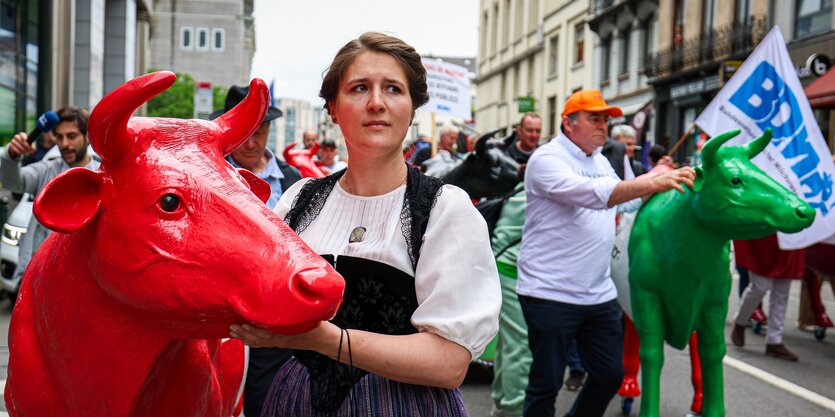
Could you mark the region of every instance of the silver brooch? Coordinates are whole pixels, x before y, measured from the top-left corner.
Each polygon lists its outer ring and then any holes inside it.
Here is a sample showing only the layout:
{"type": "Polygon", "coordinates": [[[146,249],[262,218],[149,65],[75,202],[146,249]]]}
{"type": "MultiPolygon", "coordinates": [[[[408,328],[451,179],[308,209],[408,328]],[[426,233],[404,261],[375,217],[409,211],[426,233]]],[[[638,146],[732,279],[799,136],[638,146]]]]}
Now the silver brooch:
{"type": "Polygon", "coordinates": [[[349,243],[362,242],[366,231],[366,227],[357,227],[352,230],[352,231],[349,237],[349,243]]]}

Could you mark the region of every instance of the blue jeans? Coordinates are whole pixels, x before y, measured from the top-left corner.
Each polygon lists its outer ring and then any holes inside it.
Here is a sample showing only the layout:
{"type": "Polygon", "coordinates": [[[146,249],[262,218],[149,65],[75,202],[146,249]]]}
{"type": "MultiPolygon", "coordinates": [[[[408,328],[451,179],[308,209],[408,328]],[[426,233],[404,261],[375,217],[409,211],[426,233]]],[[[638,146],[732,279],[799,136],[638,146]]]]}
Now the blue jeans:
{"type": "Polygon", "coordinates": [[[563,383],[568,348],[571,342],[576,339],[579,356],[588,373],[588,377],[567,416],[603,416],[608,405],[620,386],[624,373],[622,363],[623,340],[622,311],[616,300],[596,305],[575,305],[520,295],[519,299],[528,328],[528,338],[533,360],[531,365],[524,407],[524,417],[553,417],[555,413],[555,402],[557,394],[563,383]]]}

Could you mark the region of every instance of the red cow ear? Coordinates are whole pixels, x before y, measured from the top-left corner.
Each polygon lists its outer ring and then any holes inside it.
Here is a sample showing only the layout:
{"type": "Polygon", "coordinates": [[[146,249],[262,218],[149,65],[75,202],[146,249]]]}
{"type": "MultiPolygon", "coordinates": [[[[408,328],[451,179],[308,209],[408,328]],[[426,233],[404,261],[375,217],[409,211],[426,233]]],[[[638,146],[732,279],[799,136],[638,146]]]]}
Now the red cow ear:
{"type": "Polygon", "coordinates": [[[258,177],[253,173],[245,169],[238,169],[239,174],[245,179],[253,193],[263,202],[266,203],[271,194],[271,190],[269,184],[265,181],[258,177]]]}
{"type": "Polygon", "coordinates": [[[35,200],[33,211],[37,219],[45,226],[55,231],[65,233],[75,232],[90,222],[96,215],[101,207],[103,183],[102,174],[80,167],[71,169],[56,177],[45,186],[35,200]]]}

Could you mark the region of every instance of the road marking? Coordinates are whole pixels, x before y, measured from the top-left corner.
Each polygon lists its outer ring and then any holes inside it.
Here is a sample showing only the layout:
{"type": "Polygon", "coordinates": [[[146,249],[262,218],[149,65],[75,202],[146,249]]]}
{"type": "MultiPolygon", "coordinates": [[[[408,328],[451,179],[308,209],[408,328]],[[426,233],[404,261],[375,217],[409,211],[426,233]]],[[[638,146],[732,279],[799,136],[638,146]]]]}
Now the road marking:
{"type": "MultiPolygon", "coordinates": [[[[0,393],[6,392],[5,391],[5,389],[6,379],[2,379],[1,381],[0,379],[0,393]]],[[[9,415],[8,413],[4,411],[0,411],[0,417],[9,417],[9,415]]]]}
{"type": "Polygon", "coordinates": [[[831,411],[835,412],[835,401],[821,395],[777,376],[754,366],[726,355],[723,360],[723,363],[738,370],[806,400],[831,411]]]}

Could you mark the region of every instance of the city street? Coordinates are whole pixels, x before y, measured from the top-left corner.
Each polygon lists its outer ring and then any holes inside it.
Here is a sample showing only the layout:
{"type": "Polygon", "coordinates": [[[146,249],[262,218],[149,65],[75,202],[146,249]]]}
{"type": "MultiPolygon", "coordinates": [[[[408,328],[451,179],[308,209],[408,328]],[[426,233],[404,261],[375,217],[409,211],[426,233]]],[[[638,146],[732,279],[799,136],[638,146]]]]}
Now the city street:
{"type": "MultiPolygon", "coordinates": [[[[799,299],[800,282],[793,282],[786,324],[785,344],[801,357],[799,362],[791,363],[763,355],[765,341],[762,335],[755,335],[749,330],[744,349],[729,345],[725,363],[725,394],[727,415],[736,417],[771,416],[823,417],[835,415],[835,384],[831,383],[835,370],[835,331],[822,342],[817,341],[811,333],[800,331],[795,324],[799,299]]],[[[690,382],[690,365],[688,353],[668,348],[662,380],[661,416],[684,416],[688,413],[692,394],[690,382]]],[[[470,415],[474,417],[489,417],[491,408],[489,373],[473,367],[473,371],[461,389],[470,415]]],[[[8,300],[0,303],[0,366],[0,379],[5,386],[8,358],[8,332],[11,310],[8,300]]],[[[562,391],[557,402],[557,417],[567,412],[577,393],[562,391]]],[[[829,313],[835,312],[835,301],[828,286],[824,286],[823,297],[829,313]]],[[[610,405],[606,416],[621,416],[619,396],[610,405]]],[[[634,401],[632,415],[637,415],[640,405],[640,397],[634,401]]],[[[736,307],[736,297],[732,295],[729,316],[736,307]]],[[[727,324],[726,335],[731,327],[727,324]]]]}

